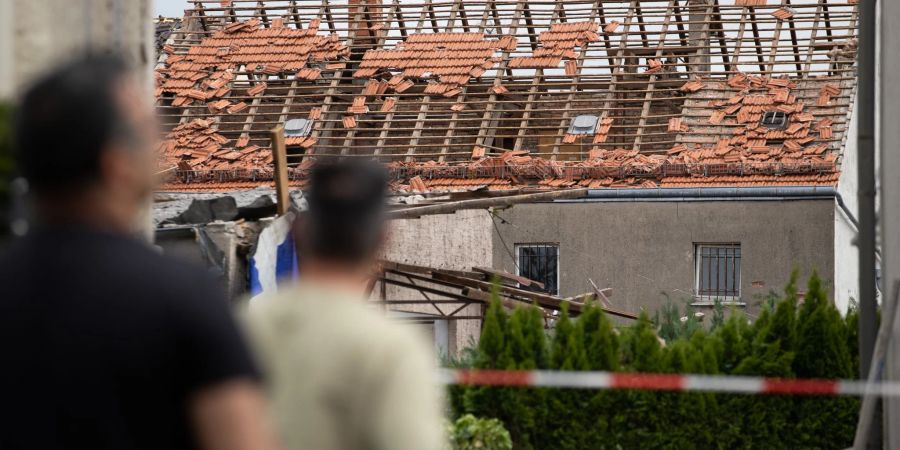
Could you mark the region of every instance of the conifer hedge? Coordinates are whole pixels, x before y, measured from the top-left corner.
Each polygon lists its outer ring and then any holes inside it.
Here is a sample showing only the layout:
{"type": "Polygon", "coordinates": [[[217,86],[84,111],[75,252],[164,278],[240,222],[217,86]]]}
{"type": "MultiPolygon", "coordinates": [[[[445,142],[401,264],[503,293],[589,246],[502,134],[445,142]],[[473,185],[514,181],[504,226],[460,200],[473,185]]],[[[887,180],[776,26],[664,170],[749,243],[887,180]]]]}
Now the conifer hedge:
{"type": "MultiPolygon", "coordinates": [[[[487,309],[480,341],[469,365],[482,369],[533,369],[753,375],[780,377],[852,378],[856,375],[855,311],[843,318],[830,302],[817,274],[810,276],[804,302],[796,304],[795,273],[782,298],[763,309],[759,317],[751,323],[739,311],[707,330],[700,326],[695,332],[661,344],[656,326],[645,314],[632,326],[616,328],[598,307],[589,307],[576,319],[571,319],[564,309],[551,333],[545,332],[541,316],[536,307],[520,307],[508,314],[497,300],[487,309]]],[[[751,448],[846,448],[852,444],[859,399],[852,398],[800,397],[723,394],[456,386],[449,391],[453,414],[499,419],[509,431],[516,449],[751,448]]]]}

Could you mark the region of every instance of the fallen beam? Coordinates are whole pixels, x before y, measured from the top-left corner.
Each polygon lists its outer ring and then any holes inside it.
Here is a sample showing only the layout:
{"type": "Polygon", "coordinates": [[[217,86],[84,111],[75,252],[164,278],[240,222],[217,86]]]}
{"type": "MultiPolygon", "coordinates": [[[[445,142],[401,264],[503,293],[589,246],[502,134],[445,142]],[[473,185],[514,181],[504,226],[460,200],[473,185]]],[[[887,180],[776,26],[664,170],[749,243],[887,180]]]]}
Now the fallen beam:
{"type": "Polygon", "coordinates": [[[574,189],[543,192],[492,198],[465,200],[425,206],[393,210],[388,213],[388,219],[400,219],[417,218],[424,215],[443,214],[449,214],[460,210],[473,209],[485,209],[493,207],[502,207],[522,203],[578,198],[587,196],[588,188],[574,189]]]}

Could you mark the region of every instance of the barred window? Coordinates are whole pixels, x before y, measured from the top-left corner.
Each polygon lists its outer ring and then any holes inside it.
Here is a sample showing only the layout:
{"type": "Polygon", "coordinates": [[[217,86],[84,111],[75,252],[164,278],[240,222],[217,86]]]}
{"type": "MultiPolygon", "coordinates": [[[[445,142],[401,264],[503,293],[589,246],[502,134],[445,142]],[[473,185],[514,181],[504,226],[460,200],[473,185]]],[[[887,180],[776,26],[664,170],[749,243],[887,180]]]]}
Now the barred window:
{"type": "Polygon", "coordinates": [[[695,294],[700,301],[729,300],[737,300],[740,296],[741,270],[741,249],[739,244],[695,244],[696,263],[695,272],[695,294]]]}
{"type": "Polygon", "coordinates": [[[558,294],[559,288],[559,247],[555,244],[518,244],[516,247],[519,275],[544,284],[546,292],[554,295],[558,294]]]}

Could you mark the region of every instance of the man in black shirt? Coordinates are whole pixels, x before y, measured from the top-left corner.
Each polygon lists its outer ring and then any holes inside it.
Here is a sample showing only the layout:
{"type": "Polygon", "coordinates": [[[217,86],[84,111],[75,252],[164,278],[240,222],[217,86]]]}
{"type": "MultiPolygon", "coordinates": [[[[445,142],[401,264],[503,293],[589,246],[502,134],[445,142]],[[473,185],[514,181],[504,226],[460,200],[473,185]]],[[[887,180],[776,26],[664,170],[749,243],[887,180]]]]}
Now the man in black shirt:
{"type": "Polygon", "coordinates": [[[166,258],[134,236],[139,215],[153,189],[154,145],[158,130],[151,112],[142,100],[141,91],[120,60],[109,56],[76,61],[43,78],[25,93],[17,110],[15,133],[18,167],[29,182],[38,222],[26,236],[10,244],[0,258],[0,449],[41,448],[138,449],[226,448],[231,449],[267,448],[271,443],[265,423],[257,370],[222,294],[205,272],[166,258]]]}

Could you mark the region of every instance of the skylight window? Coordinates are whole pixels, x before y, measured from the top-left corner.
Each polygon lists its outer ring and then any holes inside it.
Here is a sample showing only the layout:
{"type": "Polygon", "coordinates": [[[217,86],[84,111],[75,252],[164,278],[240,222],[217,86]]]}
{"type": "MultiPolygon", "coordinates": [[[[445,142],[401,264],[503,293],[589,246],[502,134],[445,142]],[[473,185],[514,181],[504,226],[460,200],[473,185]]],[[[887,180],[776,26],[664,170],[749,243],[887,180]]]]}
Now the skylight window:
{"type": "Polygon", "coordinates": [[[312,121],[304,118],[296,118],[288,120],[285,124],[285,130],[284,132],[286,137],[304,137],[309,135],[312,127],[312,121]]]}
{"type": "Polygon", "coordinates": [[[593,134],[596,132],[598,117],[593,115],[579,115],[573,119],[568,131],[568,134],[576,135],[593,134]]]}
{"type": "Polygon", "coordinates": [[[784,129],[787,125],[787,116],[784,112],[778,111],[769,111],[764,114],[761,124],[766,127],[772,129],[784,129]]]}

